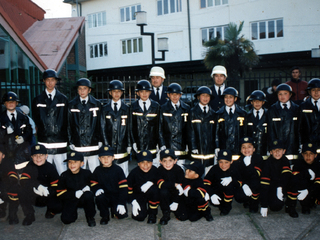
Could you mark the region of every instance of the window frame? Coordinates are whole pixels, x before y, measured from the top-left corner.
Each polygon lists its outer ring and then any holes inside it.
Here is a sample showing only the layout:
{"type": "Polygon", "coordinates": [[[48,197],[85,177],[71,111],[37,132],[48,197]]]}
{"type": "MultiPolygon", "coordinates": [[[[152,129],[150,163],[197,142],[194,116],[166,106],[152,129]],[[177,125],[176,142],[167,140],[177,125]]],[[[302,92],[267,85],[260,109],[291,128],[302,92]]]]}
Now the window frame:
{"type": "Polygon", "coordinates": [[[119,40],[121,41],[121,53],[122,55],[135,54],[142,53],[143,51],[143,42],[142,37],[138,37],[134,38],[131,38],[119,40]]]}
{"type": "Polygon", "coordinates": [[[250,37],[252,41],[262,40],[267,40],[283,38],[284,36],[283,30],[284,30],[283,18],[279,18],[275,19],[270,19],[259,21],[255,21],[250,23],[250,32],[251,36],[250,37]],[[263,36],[263,31],[261,31],[261,26],[264,26],[265,31],[263,36]]]}
{"type": "Polygon", "coordinates": [[[108,55],[108,46],[107,42],[99,42],[101,43],[90,44],[89,47],[89,58],[91,59],[107,57],[108,55]],[[100,52],[102,51],[103,53],[100,52]]]}
{"type": "Polygon", "coordinates": [[[182,12],[182,0],[157,0],[157,16],[162,16],[166,15],[171,14],[182,12]]]}
{"type": "Polygon", "coordinates": [[[120,8],[120,23],[124,23],[131,22],[136,20],[135,15],[136,12],[141,11],[141,4],[135,4],[133,5],[125,6],[120,8]],[[134,8],[134,13],[133,11],[134,8]]]}
{"type": "Polygon", "coordinates": [[[201,36],[202,46],[205,44],[203,43],[210,40],[210,39],[214,39],[217,35],[217,29],[220,29],[221,27],[221,33],[222,31],[221,38],[219,39],[224,40],[225,38],[225,34],[226,28],[229,26],[227,25],[219,25],[221,26],[216,26],[201,28],[201,36]],[[204,30],[206,30],[206,38],[207,40],[205,42],[203,37],[204,30]],[[213,34],[213,37],[209,38],[210,36],[210,31],[212,35],[213,34]],[[212,31],[213,28],[213,32],[212,31]]]}
{"type": "Polygon", "coordinates": [[[213,7],[217,7],[225,5],[228,5],[229,4],[229,0],[200,0],[200,9],[210,8],[213,7]]]}
{"type": "Polygon", "coordinates": [[[94,28],[102,27],[107,25],[106,12],[107,11],[103,11],[99,12],[93,13],[87,15],[88,27],[89,29],[94,28]]]}

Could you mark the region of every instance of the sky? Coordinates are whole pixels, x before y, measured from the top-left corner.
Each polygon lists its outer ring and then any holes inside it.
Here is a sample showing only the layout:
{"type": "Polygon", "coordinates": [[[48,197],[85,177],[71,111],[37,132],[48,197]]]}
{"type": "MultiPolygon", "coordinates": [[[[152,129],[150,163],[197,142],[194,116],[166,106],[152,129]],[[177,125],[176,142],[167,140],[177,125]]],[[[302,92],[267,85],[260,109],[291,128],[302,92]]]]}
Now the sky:
{"type": "Polygon", "coordinates": [[[71,10],[72,12],[71,5],[69,4],[63,3],[63,0],[31,0],[39,6],[46,11],[45,18],[56,18],[71,17],[71,10]]]}

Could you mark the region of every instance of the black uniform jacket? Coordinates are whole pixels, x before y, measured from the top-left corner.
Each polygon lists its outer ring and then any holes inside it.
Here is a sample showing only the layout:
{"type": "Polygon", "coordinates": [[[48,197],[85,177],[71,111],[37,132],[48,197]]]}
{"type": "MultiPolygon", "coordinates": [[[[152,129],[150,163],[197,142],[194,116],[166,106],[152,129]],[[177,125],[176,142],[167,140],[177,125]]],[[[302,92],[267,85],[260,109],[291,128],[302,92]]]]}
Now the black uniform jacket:
{"type": "Polygon", "coordinates": [[[206,166],[212,165],[214,156],[215,144],[215,135],[216,119],[216,115],[212,108],[208,106],[210,110],[205,114],[197,103],[190,111],[188,120],[189,146],[190,150],[198,149],[199,154],[192,154],[192,157],[199,160],[203,159],[204,160],[203,164],[206,166]]]}
{"type": "Polygon", "coordinates": [[[160,105],[156,102],[152,100],[149,109],[145,112],[142,110],[137,99],[137,101],[133,102],[131,106],[131,119],[132,139],[132,143],[136,143],[138,150],[148,150],[152,152],[152,154],[156,154],[156,147],[158,143],[159,137],[159,121],[160,105]]]}
{"type": "MultiPolygon", "coordinates": [[[[279,101],[274,104],[269,108],[267,116],[268,120],[268,141],[270,145],[277,140],[281,140],[283,143],[286,150],[286,155],[297,155],[299,148],[299,134],[298,129],[299,125],[298,121],[299,111],[299,106],[291,101],[291,106],[289,110],[284,110],[280,105],[279,101]]],[[[290,156],[290,160],[292,159],[290,156]]]]}
{"type": "Polygon", "coordinates": [[[127,146],[131,146],[130,139],[130,108],[122,100],[120,109],[115,113],[111,105],[111,100],[109,103],[103,106],[101,115],[102,119],[101,121],[104,143],[106,145],[112,146],[115,151],[115,159],[117,163],[122,163],[130,158],[127,152],[127,146]]]}
{"type": "Polygon", "coordinates": [[[1,128],[0,133],[0,141],[5,147],[7,152],[6,157],[13,161],[16,165],[30,160],[30,153],[28,148],[31,141],[32,133],[32,128],[29,122],[28,117],[17,111],[17,118],[15,122],[15,127],[12,123],[7,115],[7,111],[5,111],[1,114],[0,119],[1,128]],[[16,143],[15,139],[21,135],[25,141],[21,144],[16,143]],[[7,127],[11,126],[14,131],[12,134],[7,134],[7,127]]]}
{"type": "Polygon", "coordinates": [[[158,168],[159,174],[159,178],[160,178],[158,182],[159,189],[165,189],[174,190],[176,189],[175,184],[177,183],[182,185],[182,183],[184,179],[184,172],[181,167],[175,164],[170,170],[165,169],[161,164],[158,168]]]}
{"type": "MultiPolygon", "coordinates": [[[[217,92],[216,93],[215,85],[214,85],[210,88],[212,92],[211,100],[210,98],[210,102],[209,104],[214,111],[218,111],[221,107],[225,105],[224,100],[221,96],[220,98],[217,92]]],[[[224,87],[227,88],[227,86],[224,87]]],[[[221,93],[222,95],[222,92],[221,93]]]]}
{"type": "Polygon", "coordinates": [[[38,142],[43,143],[51,143],[52,148],[47,148],[48,154],[58,154],[67,152],[68,134],[67,128],[68,128],[68,98],[56,89],[56,93],[52,101],[48,99],[46,92],[44,91],[39,95],[33,99],[32,106],[32,113],[33,119],[37,127],[37,138],[38,142]],[[64,146],[56,146],[52,143],[64,143],[64,146]]]}
{"type": "Polygon", "coordinates": [[[167,92],[166,94],[167,88],[166,86],[163,86],[162,91],[160,98],[160,101],[158,98],[155,94],[154,89],[154,88],[153,86],[153,90],[152,90],[149,98],[159,103],[160,106],[164,104],[168,101],[167,92]]]}
{"type": "Polygon", "coordinates": [[[259,113],[261,117],[257,122],[257,120],[253,112],[253,108],[248,112],[247,119],[247,135],[248,137],[252,137],[254,141],[255,151],[257,153],[263,156],[266,156],[267,152],[268,143],[267,136],[267,110],[263,108],[264,112],[262,116],[261,115],[262,109],[260,109],[259,113]]]}
{"type": "Polygon", "coordinates": [[[226,106],[223,106],[217,113],[216,142],[216,147],[222,149],[229,149],[233,154],[238,155],[240,154],[240,139],[246,136],[247,117],[247,113],[241,108],[237,105],[235,105],[235,110],[231,118],[226,111],[226,106]]]}
{"type": "Polygon", "coordinates": [[[127,180],[122,169],[114,163],[109,167],[98,166],[95,170],[92,175],[91,188],[94,193],[100,189],[104,189],[104,194],[108,197],[117,198],[116,203],[122,205],[126,205],[128,194],[128,187],[127,180]]]}
{"type": "Polygon", "coordinates": [[[186,198],[197,198],[204,199],[207,192],[207,191],[205,188],[203,180],[201,177],[199,177],[195,179],[190,179],[184,178],[182,186],[184,190],[190,187],[190,189],[188,192],[188,197],[186,198]]]}
{"type": "Polygon", "coordinates": [[[301,144],[308,143],[310,142],[316,144],[318,149],[319,147],[320,149],[320,113],[314,105],[311,100],[311,98],[308,98],[305,102],[301,103],[300,108],[299,124],[300,128],[300,132],[301,144]]]}
{"type": "Polygon", "coordinates": [[[188,105],[181,101],[180,102],[180,106],[177,111],[172,105],[171,101],[170,101],[161,106],[160,112],[159,135],[159,146],[161,147],[165,145],[167,148],[172,149],[180,153],[184,152],[185,154],[176,154],[177,156],[182,155],[186,155],[186,152],[185,152],[187,143],[188,135],[187,125],[188,115],[190,108],[188,105]]]}
{"type": "Polygon", "coordinates": [[[96,155],[97,153],[99,142],[103,142],[101,127],[101,105],[100,101],[89,95],[88,103],[83,106],[81,102],[79,96],[75,97],[72,101],[69,102],[69,119],[68,132],[70,145],[71,144],[75,145],[76,149],[75,150],[83,153],[85,156],[96,155]],[[81,150],[81,148],[86,149],[82,147],[94,147],[87,150],[81,150]]]}

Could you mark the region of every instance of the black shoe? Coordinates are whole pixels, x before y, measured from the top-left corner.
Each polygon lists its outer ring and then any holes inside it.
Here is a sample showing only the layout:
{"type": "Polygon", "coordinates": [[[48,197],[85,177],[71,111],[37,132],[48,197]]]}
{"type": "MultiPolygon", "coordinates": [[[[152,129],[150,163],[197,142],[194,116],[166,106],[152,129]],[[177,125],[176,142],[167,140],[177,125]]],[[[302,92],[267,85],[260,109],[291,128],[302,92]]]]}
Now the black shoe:
{"type": "Polygon", "coordinates": [[[87,221],[89,227],[93,227],[96,226],[96,223],[94,218],[92,217],[90,218],[88,218],[87,221]]]}
{"type": "Polygon", "coordinates": [[[48,219],[50,219],[54,218],[55,214],[51,212],[48,210],[47,210],[45,214],[45,218],[48,219]]]}
{"type": "Polygon", "coordinates": [[[107,225],[109,221],[109,218],[102,218],[100,221],[100,225],[107,225]]]}
{"type": "Polygon", "coordinates": [[[244,208],[248,208],[249,207],[249,203],[248,202],[244,202],[243,205],[244,208]]]}
{"type": "Polygon", "coordinates": [[[294,207],[286,207],[285,210],[285,212],[289,214],[290,217],[294,218],[298,218],[299,216],[297,212],[294,207]]]}
{"type": "Polygon", "coordinates": [[[9,223],[10,225],[14,225],[19,223],[19,220],[17,216],[13,216],[15,217],[9,217],[8,220],[9,218],[9,223]]]}
{"type": "Polygon", "coordinates": [[[147,222],[148,224],[152,224],[156,223],[156,215],[154,214],[149,214],[147,222]]]}
{"type": "Polygon", "coordinates": [[[249,206],[249,212],[252,213],[257,213],[259,209],[260,208],[256,205],[252,206],[249,206]]]}
{"type": "Polygon", "coordinates": [[[167,224],[170,219],[170,211],[164,211],[163,213],[163,217],[161,218],[159,223],[162,225],[167,225],[167,224]]]}
{"type": "Polygon", "coordinates": [[[27,226],[31,225],[33,221],[34,222],[35,221],[35,217],[34,214],[28,214],[25,218],[22,223],[22,225],[27,226]]]}
{"type": "Polygon", "coordinates": [[[204,216],[207,221],[210,222],[214,220],[211,214],[212,213],[209,213],[204,216]]]}
{"type": "Polygon", "coordinates": [[[301,210],[302,214],[309,215],[310,213],[310,208],[308,207],[302,207],[302,212],[301,210]]]}
{"type": "Polygon", "coordinates": [[[229,214],[230,210],[221,210],[220,215],[221,216],[225,216],[229,214]]]}

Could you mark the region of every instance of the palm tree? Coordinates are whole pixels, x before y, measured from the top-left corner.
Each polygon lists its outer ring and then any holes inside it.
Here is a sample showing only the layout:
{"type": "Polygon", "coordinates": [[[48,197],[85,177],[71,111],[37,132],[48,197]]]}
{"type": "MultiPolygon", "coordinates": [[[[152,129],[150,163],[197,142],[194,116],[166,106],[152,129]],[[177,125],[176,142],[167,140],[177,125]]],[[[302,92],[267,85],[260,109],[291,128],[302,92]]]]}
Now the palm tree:
{"type": "Polygon", "coordinates": [[[247,70],[259,62],[259,58],[254,49],[254,44],[249,40],[243,37],[245,35],[240,35],[243,27],[244,22],[241,22],[238,29],[237,24],[230,22],[225,32],[225,38],[223,41],[219,35],[215,38],[208,41],[204,43],[204,46],[208,47],[204,61],[205,64],[208,69],[212,69],[216,65],[224,65],[227,69],[229,78],[236,80],[241,76],[244,71],[247,70]]]}

